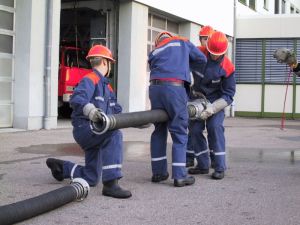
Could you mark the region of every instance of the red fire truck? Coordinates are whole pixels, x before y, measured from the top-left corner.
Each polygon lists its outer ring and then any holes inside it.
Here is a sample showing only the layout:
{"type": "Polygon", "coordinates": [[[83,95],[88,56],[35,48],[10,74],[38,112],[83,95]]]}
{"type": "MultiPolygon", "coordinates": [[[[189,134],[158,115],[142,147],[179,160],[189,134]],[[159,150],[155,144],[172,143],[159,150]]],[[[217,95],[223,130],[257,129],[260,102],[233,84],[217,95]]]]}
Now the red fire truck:
{"type": "Polygon", "coordinates": [[[92,70],[89,63],[86,59],[87,52],[79,48],[73,47],[64,47],[66,46],[60,48],[60,63],[59,67],[58,88],[58,111],[60,116],[65,117],[69,117],[71,110],[69,106],[69,101],[74,89],[82,78],[88,73],[93,71],[92,70]]]}

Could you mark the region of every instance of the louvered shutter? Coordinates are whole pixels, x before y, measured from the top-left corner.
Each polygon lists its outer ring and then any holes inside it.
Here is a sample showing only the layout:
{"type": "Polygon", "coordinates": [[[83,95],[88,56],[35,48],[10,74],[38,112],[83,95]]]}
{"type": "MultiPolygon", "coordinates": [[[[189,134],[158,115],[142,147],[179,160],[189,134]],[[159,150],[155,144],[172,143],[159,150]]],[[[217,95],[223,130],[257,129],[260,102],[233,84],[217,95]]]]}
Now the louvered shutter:
{"type": "MultiPolygon", "coordinates": [[[[275,50],[279,48],[286,48],[293,49],[294,45],[294,39],[267,39],[266,42],[266,47],[265,68],[265,81],[266,83],[270,83],[285,84],[288,76],[289,71],[289,67],[287,65],[283,64],[279,64],[273,56],[275,50]]],[[[293,78],[290,78],[290,83],[292,83],[293,78]]]]}
{"type": "Polygon", "coordinates": [[[235,60],[236,72],[236,79],[237,83],[261,83],[262,81],[262,40],[256,39],[237,39],[236,44],[236,56],[235,60]]]}

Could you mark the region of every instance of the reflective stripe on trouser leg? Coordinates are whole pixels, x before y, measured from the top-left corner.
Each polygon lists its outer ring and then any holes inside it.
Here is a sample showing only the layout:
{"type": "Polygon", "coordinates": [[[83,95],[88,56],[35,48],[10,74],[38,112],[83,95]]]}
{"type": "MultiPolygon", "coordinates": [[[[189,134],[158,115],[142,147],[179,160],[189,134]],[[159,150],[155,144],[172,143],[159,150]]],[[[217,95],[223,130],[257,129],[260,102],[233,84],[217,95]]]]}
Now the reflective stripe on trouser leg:
{"type": "Polygon", "coordinates": [[[101,149],[102,153],[102,181],[104,182],[110,180],[118,179],[122,177],[121,169],[122,165],[123,157],[123,139],[122,134],[120,130],[116,130],[111,132],[111,138],[106,142],[108,143],[104,143],[101,149]]]}
{"type": "Polygon", "coordinates": [[[152,173],[155,174],[166,174],[167,172],[167,159],[166,155],[167,139],[167,123],[159,123],[155,124],[155,129],[152,134],[151,137],[151,159],[152,173]]]}
{"type": "Polygon", "coordinates": [[[214,163],[215,161],[214,169],[217,171],[225,171],[226,169],[226,162],[225,155],[226,157],[225,148],[225,140],[223,123],[225,115],[224,116],[224,111],[220,111],[207,120],[207,130],[209,139],[210,148],[214,150],[214,163]]]}
{"type": "Polygon", "coordinates": [[[71,162],[67,161],[65,161],[64,166],[64,177],[67,178],[71,178],[71,179],[79,177],[85,179],[88,183],[91,186],[95,186],[98,182],[101,175],[101,168],[98,166],[101,165],[101,151],[99,150],[99,146],[95,146],[92,148],[87,149],[89,150],[85,150],[85,166],[79,165],[77,165],[71,162]]]}
{"type": "Polygon", "coordinates": [[[73,180],[73,177],[76,167],[79,165],[75,164],[74,165],[71,171],[70,175],[70,179],[73,180]]]}
{"type": "Polygon", "coordinates": [[[205,128],[205,121],[193,121],[191,128],[192,136],[192,141],[195,152],[195,157],[197,160],[197,167],[201,169],[208,169],[209,167],[209,157],[206,138],[203,133],[203,132],[205,128]]]}

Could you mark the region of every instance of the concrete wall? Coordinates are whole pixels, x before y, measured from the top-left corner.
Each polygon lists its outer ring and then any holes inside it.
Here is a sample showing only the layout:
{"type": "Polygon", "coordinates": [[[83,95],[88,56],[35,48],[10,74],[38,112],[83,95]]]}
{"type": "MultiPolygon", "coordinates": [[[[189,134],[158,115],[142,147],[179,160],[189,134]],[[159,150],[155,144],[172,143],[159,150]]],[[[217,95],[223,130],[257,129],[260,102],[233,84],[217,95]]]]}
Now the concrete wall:
{"type": "Polygon", "coordinates": [[[198,35],[199,31],[201,27],[200,25],[190,22],[184,22],[186,23],[181,23],[179,27],[179,33],[180,35],[188,38],[194,45],[199,46],[200,44],[199,38],[198,35]]]}
{"type": "MultiPolygon", "coordinates": [[[[46,43],[46,24],[47,0],[18,0],[16,3],[16,30],[15,53],[15,63],[14,67],[15,74],[14,91],[14,101],[15,105],[14,110],[13,127],[31,130],[42,128],[45,111],[44,107],[45,103],[44,82],[45,69],[46,43]]],[[[52,52],[51,63],[50,93],[47,93],[51,106],[49,110],[49,128],[56,128],[57,118],[57,85],[58,61],[59,29],[60,7],[60,0],[53,0],[54,5],[53,18],[52,24],[53,24],[51,51],[52,52]]]]}
{"type": "Polygon", "coordinates": [[[144,110],[146,109],[146,91],[149,86],[146,72],[147,66],[147,39],[148,17],[148,7],[135,2],[126,2],[120,4],[119,17],[119,31],[118,64],[118,100],[123,107],[124,112],[130,112],[144,110]]]}
{"type": "Polygon", "coordinates": [[[261,85],[252,85],[242,84],[238,84],[236,88],[236,93],[234,98],[235,104],[235,111],[241,111],[256,112],[260,112],[261,110],[261,100],[262,90],[261,85]]]}
{"type": "Polygon", "coordinates": [[[281,38],[296,37],[300,37],[300,29],[294,29],[299,26],[300,16],[299,14],[280,15],[271,15],[244,17],[239,17],[236,23],[237,29],[236,34],[236,38],[281,38]]]}
{"type": "Polygon", "coordinates": [[[136,0],[136,1],[159,10],[163,11],[192,22],[197,24],[206,25],[210,25],[216,29],[221,31],[233,37],[234,5],[234,0],[225,0],[227,1],[219,0],[211,0],[207,1],[191,0],[185,2],[181,0],[136,0]]]}

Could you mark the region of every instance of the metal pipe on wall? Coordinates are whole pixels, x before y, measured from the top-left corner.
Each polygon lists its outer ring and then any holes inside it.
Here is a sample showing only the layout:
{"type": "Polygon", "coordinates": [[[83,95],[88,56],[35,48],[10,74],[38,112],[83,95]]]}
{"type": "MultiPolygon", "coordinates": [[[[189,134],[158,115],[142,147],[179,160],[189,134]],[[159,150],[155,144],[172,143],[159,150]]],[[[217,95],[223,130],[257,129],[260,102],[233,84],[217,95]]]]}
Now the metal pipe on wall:
{"type": "Polygon", "coordinates": [[[44,109],[43,124],[43,128],[45,129],[49,129],[51,128],[50,121],[51,98],[51,62],[52,50],[51,52],[52,44],[52,25],[53,5],[53,0],[47,0],[47,5],[46,12],[47,10],[46,17],[46,36],[45,45],[46,49],[45,64],[44,86],[44,109]]]}

